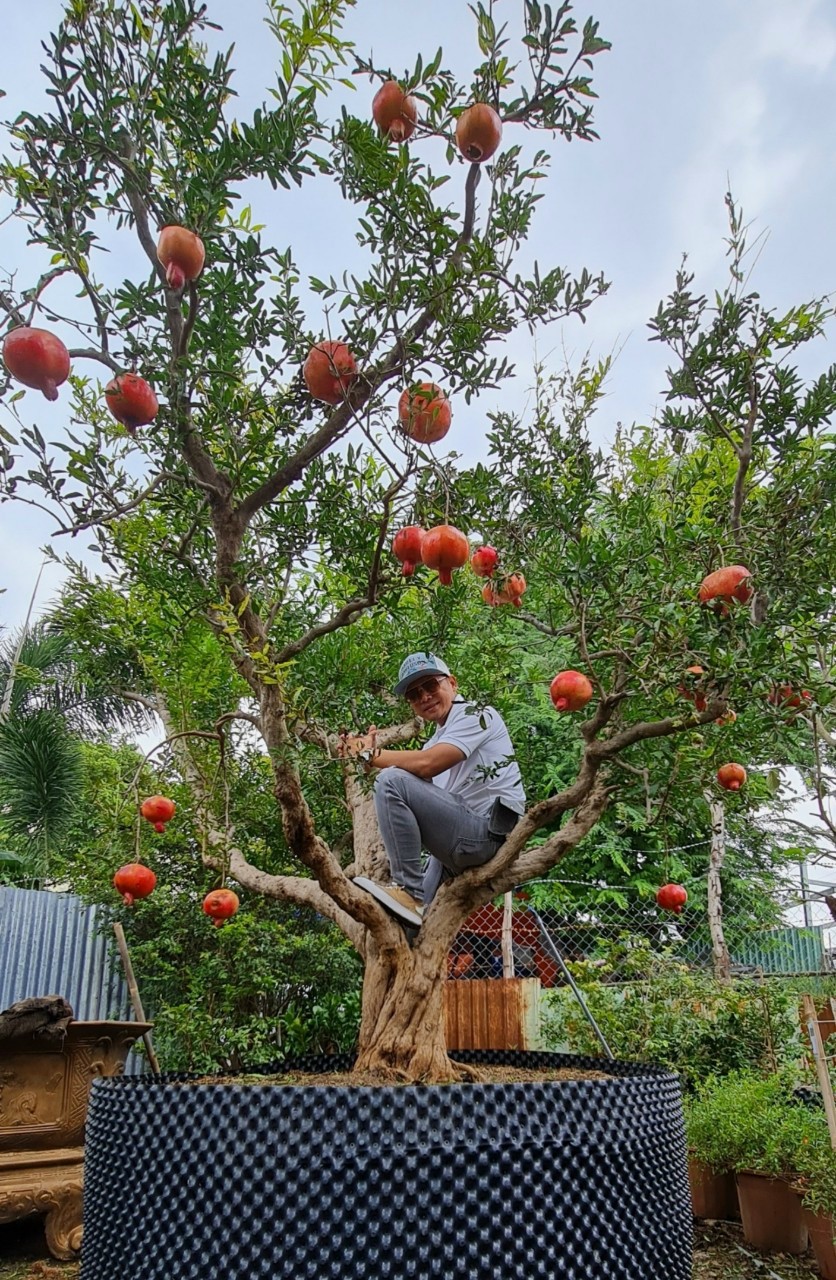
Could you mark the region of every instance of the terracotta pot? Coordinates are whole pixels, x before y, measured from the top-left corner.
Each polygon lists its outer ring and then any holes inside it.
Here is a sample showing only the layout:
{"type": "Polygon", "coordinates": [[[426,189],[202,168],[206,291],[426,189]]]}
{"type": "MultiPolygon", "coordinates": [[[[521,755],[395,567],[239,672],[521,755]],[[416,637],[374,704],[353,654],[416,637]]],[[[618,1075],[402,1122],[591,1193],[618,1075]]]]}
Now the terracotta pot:
{"type": "Polygon", "coordinates": [[[808,1241],[807,1227],[802,1219],[800,1196],[784,1180],[751,1173],[737,1173],[737,1185],[744,1237],[747,1242],[764,1251],[800,1254],[806,1250],[808,1241]]]}
{"type": "Polygon", "coordinates": [[[810,1239],[816,1258],[818,1269],[824,1280],[836,1280],[836,1246],[834,1246],[834,1224],[831,1215],[816,1214],[807,1209],[802,1209],[802,1218],[809,1233],[810,1239]]]}
{"type": "Polygon", "coordinates": [[[704,1162],[690,1158],[688,1164],[688,1171],[693,1213],[695,1217],[716,1220],[740,1220],[740,1215],[734,1173],[716,1173],[704,1162]]]}

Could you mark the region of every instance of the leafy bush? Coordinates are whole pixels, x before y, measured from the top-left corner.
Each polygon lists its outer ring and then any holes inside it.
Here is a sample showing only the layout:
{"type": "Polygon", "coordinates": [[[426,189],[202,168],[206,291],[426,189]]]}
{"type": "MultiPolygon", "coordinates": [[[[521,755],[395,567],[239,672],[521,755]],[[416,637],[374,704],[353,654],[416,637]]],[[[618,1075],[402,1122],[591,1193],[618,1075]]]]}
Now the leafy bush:
{"type": "MultiPolygon", "coordinates": [[[[724,1075],[736,1070],[771,1071],[798,1059],[801,1038],[796,993],[781,980],[717,982],[709,973],[689,969],[669,952],[653,953],[644,943],[618,947],[606,962],[579,962],[569,966],[615,1057],[648,1060],[680,1073],[687,1088],[711,1075],[724,1075]],[[615,965],[619,973],[635,975],[616,985],[600,980],[615,965]]],[[[544,1048],[568,1047],[571,1052],[599,1055],[602,1051],[572,992],[567,988],[557,988],[544,994],[542,1030],[544,1048]]]]}
{"type": "Polygon", "coordinates": [[[823,1111],[817,1108],[810,1109],[792,1098],[792,1079],[788,1072],[766,1076],[737,1071],[723,1078],[711,1078],[698,1087],[695,1095],[686,1100],[686,1126],[690,1153],[717,1172],[753,1172],[776,1177],[796,1174],[802,1162],[802,1150],[812,1147],[819,1150],[823,1136],[827,1138],[827,1126],[823,1111]]]}

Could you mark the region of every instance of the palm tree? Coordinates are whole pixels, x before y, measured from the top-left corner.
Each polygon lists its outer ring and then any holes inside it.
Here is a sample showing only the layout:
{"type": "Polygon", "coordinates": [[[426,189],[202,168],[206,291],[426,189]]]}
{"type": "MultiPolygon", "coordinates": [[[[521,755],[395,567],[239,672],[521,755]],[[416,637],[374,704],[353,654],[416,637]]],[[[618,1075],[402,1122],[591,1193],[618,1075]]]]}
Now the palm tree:
{"type": "Polygon", "coordinates": [[[0,872],[15,878],[42,879],[48,869],[50,852],[58,847],[70,824],[83,783],[82,739],[114,724],[135,725],[141,713],[114,694],[86,682],[73,656],[74,641],[55,622],[40,621],[30,626],[28,620],[20,631],[0,641],[0,872]]]}

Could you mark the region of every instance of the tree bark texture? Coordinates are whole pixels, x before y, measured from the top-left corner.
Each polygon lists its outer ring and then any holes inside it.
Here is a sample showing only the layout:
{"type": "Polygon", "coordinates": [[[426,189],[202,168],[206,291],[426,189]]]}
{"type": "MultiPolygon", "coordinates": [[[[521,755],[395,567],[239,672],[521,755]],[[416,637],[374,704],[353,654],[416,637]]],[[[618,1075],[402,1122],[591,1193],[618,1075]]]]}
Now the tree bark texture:
{"type": "Polygon", "coordinates": [[[722,803],[712,797],[707,796],[711,817],[711,846],[708,879],[708,904],[707,908],[709,928],[712,944],[712,954],[714,974],[719,981],[728,981],[731,976],[731,961],[724,933],[722,917],[722,891],[721,876],[725,855],[725,842],[724,809],[722,803]]]}

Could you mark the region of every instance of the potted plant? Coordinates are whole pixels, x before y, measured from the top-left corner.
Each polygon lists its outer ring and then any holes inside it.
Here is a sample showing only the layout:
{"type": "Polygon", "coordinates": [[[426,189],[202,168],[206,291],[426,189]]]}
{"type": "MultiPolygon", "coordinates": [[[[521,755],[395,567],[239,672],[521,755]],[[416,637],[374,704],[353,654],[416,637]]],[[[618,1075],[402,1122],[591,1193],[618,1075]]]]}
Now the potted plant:
{"type": "Polygon", "coordinates": [[[707,1081],[688,1108],[688,1132],[705,1163],[716,1173],[734,1171],[745,1239],[759,1249],[798,1254],[807,1248],[807,1229],[802,1219],[800,1198],[792,1185],[797,1175],[798,1151],[816,1132],[818,1118],[805,1107],[792,1100],[790,1080],[780,1074],[764,1077],[742,1071],[707,1081]]]}
{"type": "Polygon", "coordinates": [[[726,1113],[714,1106],[714,1095],[705,1087],[695,1095],[686,1098],[685,1107],[689,1185],[694,1216],[699,1218],[733,1220],[740,1217],[736,1184],[730,1156],[730,1127],[733,1122],[727,1119],[726,1113]]]}
{"type": "Polygon", "coordinates": [[[807,1229],[821,1275],[827,1280],[836,1280],[836,1244],[834,1240],[834,1221],[836,1217],[836,1153],[833,1149],[827,1124],[823,1112],[817,1110],[813,1117],[813,1126],[810,1132],[804,1135],[796,1153],[796,1164],[799,1176],[795,1185],[802,1195],[802,1216],[807,1229]]]}

